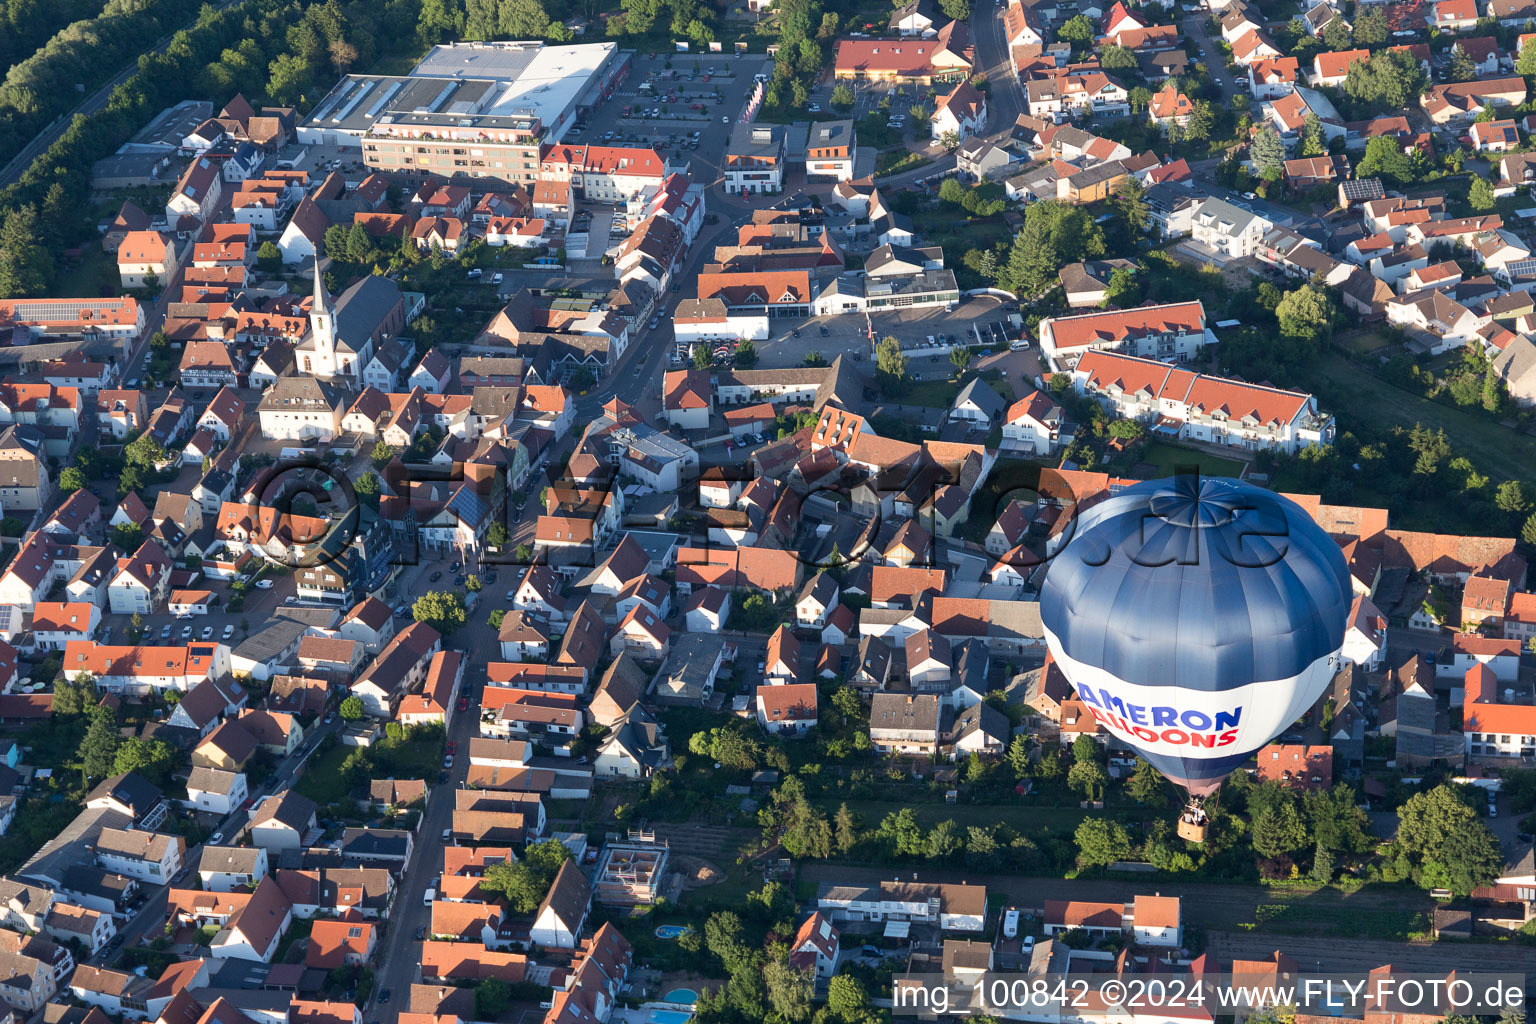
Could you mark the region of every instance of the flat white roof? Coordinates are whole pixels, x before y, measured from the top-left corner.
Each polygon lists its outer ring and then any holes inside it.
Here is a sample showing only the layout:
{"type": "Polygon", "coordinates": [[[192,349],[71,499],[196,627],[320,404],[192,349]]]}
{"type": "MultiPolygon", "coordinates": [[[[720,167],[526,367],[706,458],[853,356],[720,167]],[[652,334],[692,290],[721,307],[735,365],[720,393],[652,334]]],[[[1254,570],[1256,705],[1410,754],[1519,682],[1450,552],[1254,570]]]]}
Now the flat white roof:
{"type": "Polygon", "coordinates": [[[548,126],[567,110],[586,89],[597,72],[618,50],[616,41],[565,45],[546,45],[534,41],[444,44],[433,47],[412,72],[413,76],[495,79],[509,83],[503,93],[482,112],[500,115],[533,112],[548,126]]]}

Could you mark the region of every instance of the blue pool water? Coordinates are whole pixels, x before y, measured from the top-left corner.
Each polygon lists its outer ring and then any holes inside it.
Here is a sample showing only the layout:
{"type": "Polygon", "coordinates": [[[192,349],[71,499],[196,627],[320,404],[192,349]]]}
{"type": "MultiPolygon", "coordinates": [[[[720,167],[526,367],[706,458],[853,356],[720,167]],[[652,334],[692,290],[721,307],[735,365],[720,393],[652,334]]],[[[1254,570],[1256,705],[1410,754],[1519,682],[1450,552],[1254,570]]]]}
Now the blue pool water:
{"type": "Polygon", "coordinates": [[[662,1010],[652,1010],[650,1016],[650,1024],[688,1024],[693,1014],[684,1011],[662,1010]]]}
{"type": "MultiPolygon", "coordinates": [[[[677,939],[687,930],[687,926],[679,925],[662,925],[655,928],[655,934],[658,938],[665,939],[677,939]]],[[[691,990],[679,990],[682,991],[689,991],[691,994],[691,990]]],[[[689,999],[689,1003],[695,1000],[689,999]]]]}

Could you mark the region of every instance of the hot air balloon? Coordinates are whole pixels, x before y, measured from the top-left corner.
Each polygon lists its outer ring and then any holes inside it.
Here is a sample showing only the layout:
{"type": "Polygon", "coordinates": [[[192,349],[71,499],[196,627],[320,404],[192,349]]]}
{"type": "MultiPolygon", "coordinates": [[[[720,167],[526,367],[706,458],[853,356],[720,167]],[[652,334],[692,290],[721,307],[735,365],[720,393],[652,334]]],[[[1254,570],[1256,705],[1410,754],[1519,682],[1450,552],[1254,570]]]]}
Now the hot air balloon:
{"type": "Polygon", "coordinates": [[[1192,795],[1179,834],[1203,839],[1202,801],[1229,774],[1312,706],[1335,674],[1352,597],[1346,563],[1338,546],[1297,503],[1274,493],[1231,479],[1187,475],[1136,484],[1082,511],[1048,565],[1039,600],[1048,650],[1098,723],[1192,795]]]}

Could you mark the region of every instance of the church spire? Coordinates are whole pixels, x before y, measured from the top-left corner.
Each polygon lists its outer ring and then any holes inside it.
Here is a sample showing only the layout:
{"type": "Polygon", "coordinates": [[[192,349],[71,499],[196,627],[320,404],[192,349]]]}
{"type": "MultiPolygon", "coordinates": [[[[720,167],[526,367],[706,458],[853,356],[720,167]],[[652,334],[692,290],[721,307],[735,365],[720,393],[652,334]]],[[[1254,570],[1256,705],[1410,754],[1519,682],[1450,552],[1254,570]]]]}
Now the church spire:
{"type": "Polygon", "coordinates": [[[318,254],[316,254],[314,265],[314,293],[311,314],[327,314],[329,310],[329,302],[318,261],[318,254]]]}

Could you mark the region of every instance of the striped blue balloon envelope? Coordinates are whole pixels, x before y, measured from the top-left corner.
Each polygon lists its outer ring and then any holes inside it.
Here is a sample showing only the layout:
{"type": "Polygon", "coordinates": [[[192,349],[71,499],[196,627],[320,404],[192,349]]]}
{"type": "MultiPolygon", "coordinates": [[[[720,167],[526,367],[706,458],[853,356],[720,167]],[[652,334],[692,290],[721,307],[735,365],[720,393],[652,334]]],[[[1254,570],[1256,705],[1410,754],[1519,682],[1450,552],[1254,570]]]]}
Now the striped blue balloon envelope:
{"type": "Polygon", "coordinates": [[[1086,509],[1066,531],[1047,568],[1039,603],[1048,648],[1081,700],[1106,730],[1124,741],[1173,781],[1197,795],[1213,792],[1223,778],[1295,721],[1324,692],[1336,670],[1352,599],[1350,576],[1338,544],[1294,501],[1242,481],[1189,475],[1138,483],[1086,509]]]}

